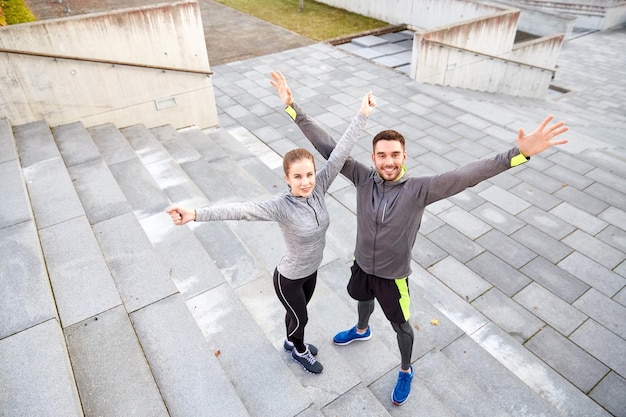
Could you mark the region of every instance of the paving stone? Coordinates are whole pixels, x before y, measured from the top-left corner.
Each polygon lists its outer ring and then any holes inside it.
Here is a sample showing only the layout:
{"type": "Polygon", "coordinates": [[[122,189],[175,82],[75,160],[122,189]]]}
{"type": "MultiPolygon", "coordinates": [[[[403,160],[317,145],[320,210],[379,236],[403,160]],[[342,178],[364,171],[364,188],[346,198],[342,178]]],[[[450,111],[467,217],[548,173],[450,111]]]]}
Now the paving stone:
{"type": "Polygon", "coordinates": [[[87,218],[83,216],[39,230],[39,234],[47,269],[54,293],[55,301],[63,328],[67,327],[121,304],[121,300],[87,218]]]}
{"type": "Polygon", "coordinates": [[[233,386],[222,368],[214,352],[210,350],[207,343],[180,294],[175,294],[135,312],[130,317],[159,389],[171,416],[228,415],[245,416],[249,415],[233,386]]]}
{"type": "Polygon", "coordinates": [[[490,322],[471,335],[472,339],[488,352],[540,396],[555,408],[562,415],[583,417],[596,416],[602,416],[609,417],[608,413],[576,387],[570,383],[536,356],[505,333],[494,324],[490,322]]]}
{"type": "Polygon", "coordinates": [[[217,145],[210,136],[198,129],[187,129],[181,132],[181,134],[197,151],[205,160],[209,162],[224,158],[228,156],[224,149],[217,145]]]}
{"type": "Polygon", "coordinates": [[[589,235],[582,231],[578,230],[567,236],[561,241],[579,252],[609,269],[612,269],[625,260],[625,254],[619,250],[616,249],[594,237],[589,235]]]}
{"type": "Polygon", "coordinates": [[[520,213],[517,217],[532,225],[537,229],[558,240],[562,239],[576,229],[573,225],[550,213],[536,207],[532,206],[520,213]]]}
{"type": "Polygon", "coordinates": [[[100,151],[103,158],[109,166],[133,159],[138,158],[133,149],[117,127],[110,123],[99,125],[87,129],[92,139],[100,151]]]}
{"type": "Polygon", "coordinates": [[[468,261],[483,252],[483,248],[448,225],[445,225],[425,236],[436,245],[444,250],[458,260],[463,263],[468,261]]]}
{"type": "Polygon", "coordinates": [[[558,266],[602,293],[610,297],[614,295],[626,285],[626,278],[623,277],[609,270],[578,252],[574,252],[558,264],[558,266]]]}
{"type": "Polygon", "coordinates": [[[468,336],[464,335],[441,351],[464,373],[472,376],[472,380],[497,404],[513,416],[547,416],[554,415],[555,411],[549,403],[540,397],[510,371],[504,367],[493,357],[468,336]]]}
{"type": "Polygon", "coordinates": [[[69,167],[68,172],[73,183],[86,215],[90,223],[94,224],[132,211],[132,208],[104,161],[100,158],[89,162],[69,167]]]}
{"type": "Polygon", "coordinates": [[[484,252],[465,264],[479,275],[492,284],[507,295],[511,296],[516,293],[532,281],[525,275],[519,272],[515,269],[489,252],[484,252]]]}
{"type": "Polygon", "coordinates": [[[465,190],[448,198],[452,202],[459,207],[465,210],[469,211],[474,209],[485,203],[485,200],[478,196],[476,193],[481,185],[481,183],[471,189],[465,190]]]}
{"type": "Polygon", "coordinates": [[[556,197],[571,204],[572,205],[593,215],[597,215],[609,207],[607,203],[584,192],[570,187],[564,187],[554,193],[556,197]]]}
{"type": "Polygon", "coordinates": [[[120,131],[128,141],[140,160],[146,165],[159,161],[170,158],[169,154],[164,147],[144,125],[140,124],[137,124],[120,129],[120,131]]]}
{"type": "Polygon", "coordinates": [[[12,128],[10,122],[6,118],[0,119],[0,163],[5,163],[3,162],[17,160],[18,156],[13,134],[12,128]]]}
{"type": "Polygon", "coordinates": [[[220,174],[208,163],[202,159],[184,163],[181,166],[185,172],[206,198],[213,204],[223,204],[232,202],[241,201],[237,194],[233,193],[231,185],[224,182],[220,174]]]}
{"type": "Polygon", "coordinates": [[[626,340],[625,340],[590,318],[569,337],[572,341],[606,365],[619,375],[623,375],[626,371],[626,357],[622,354],[626,348],[626,340]]]}
{"type": "Polygon", "coordinates": [[[462,233],[470,239],[475,239],[491,230],[490,226],[457,206],[453,206],[438,215],[439,218],[462,233]]]}
{"type": "Polygon", "coordinates": [[[588,163],[572,155],[567,154],[565,153],[559,152],[551,155],[546,159],[548,159],[556,164],[561,165],[573,170],[578,173],[582,174],[586,174],[595,168],[594,165],[588,163]]]}
{"type": "Polygon", "coordinates": [[[94,233],[127,311],[132,312],[176,292],[176,288],[169,276],[169,269],[157,255],[135,216],[130,213],[98,223],[93,227],[94,233]]]}
{"type": "MultiPolygon", "coordinates": [[[[198,187],[189,177],[182,167],[171,158],[168,158],[148,164],[144,165],[154,181],[158,186],[161,191],[161,195],[175,204],[190,207],[203,207],[208,205],[209,201],[198,187]]],[[[155,191],[154,199],[159,193],[155,191]]]]}
{"type": "Polygon", "coordinates": [[[447,252],[437,246],[421,234],[418,234],[414,245],[412,249],[412,259],[414,260],[424,268],[428,268],[436,263],[449,256],[447,252]]]}
{"type": "Polygon", "coordinates": [[[18,160],[15,159],[0,163],[0,178],[2,178],[2,188],[0,188],[0,199],[3,203],[0,207],[0,228],[31,220],[32,214],[29,200],[21,168],[18,160]]]}
{"type": "Polygon", "coordinates": [[[524,226],[525,223],[519,219],[524,212],[517,216],[515,216],[489,202],[485,202],[485,203],[471,210],[471,214],[472,214],[481,219],[501,232],[507,235],[509,235],[524,226]]]}
{"type": "Polygon", "coordinates": [[[384,39],[377,36],[369,35],[365,35],[367,36],[363,36],[352,39],[351,43],[352,42],[356,44],[361,47],[370,47],[387,43],[387,40],[384,39]]]}
{"type": "Polygon", "coordinates": [[[602,241],[612,246],[622,252],[626,253],[626,231],[611,225],[595,236],[602,241]]]}
{"type": "MultiPolygon", "coordinates": [[[[218,360],[228,375],[229,379],[236,382],[234,386],[247,409],[254,416],[292,416],[307,408],[311,401],[307,392],[295,376],[294,372],[304,372],[294,360],[287,367],[278,353],[259,328],[254,319],[242,304],[229,286],[222,285],[187,301],[187,305],[207,340],[209,348],[214,352],[219,351],[218,360]],[[238,335],[245,334],[255,342],[255,349],[250,349],[248,345],[240,343],[238,335]],[[238,378],[237,375],[247,375],[247,378],[238,378]],[[266,401],[272,397],[275,401],[266,401]],[[258,360],[259,356],[263,357],[262,361],[258,360]]],[[[308,378],[314,378],[319,375],[307,374],[308,378]]]]}
{"type": "Polygon", "coordinates": [[[600,218],[622,229],[622,230],[626,230],[626,212],[618,209],[614,207],[610,207],[599,215],[599,219],[600,218]]]}
{"type": "Polygon", "coordinates": [[[553,178],[539,171],[534,167],[525,167],[526,169],[514,171],[514,175],[518,178],[542,191],[550,194],[560,189],[564,186],[563,182],[553,178]]]}
{"type": "Polygon", "coordinates": [[[527,248],[542,256],[553,263],[557,263],[568,255],[573,251],[571,247],[567,246],[565,239],[561,242],[542,232],[533,226],[527,225],[510,236],[512,238],[527,248]]]}
{"type": "Polygon", "coordinates": [[[532,283],[512,298],[525,307],[525,308],[550,325],[562,334],[568,336],[582,324],[588,317],[536,283],[532,283]]]}
{"type": "Polygon", "coordinates": [[[538,255],[509,237],[496,230],[493,230],[478,238],[475,243],[477,243],[498,257],[516,268],[520,268],[538,255]]]}
{"type": "Polygon", "coordinates": [[[521,271],[543,287],[568,303],[572,303],[591,287],[563,269],[542,257],[538,256],[523,267],[521,271]]]}
{"type": "Polygon", "coordinates": [[[67,167],[80,164],[98,159],[102,156],[81,121],[53,127],[53,135],[58,147],[67,167]]]}
{"type": "Polygon", "coordinates": [[[521,183],[508,190],[511,192],[535,206],[547,211],[551,209],[563,201],[561,199],[554,196],[559,194],[550,194],[527,183],[521,183]]]}
{"type": "Polygon", "coordinates": [[[481,197],[495,205],[512,214],[516,215],[530,206],[530,204],[511,193],[496,186],[492,186],[479,193],[481,197]]]}
{"type": "Polygon", "coordinates": [[[543,172],[547,175],[567,185],[563,188],[572,187],[576,189],[581,190],[589,186],[593,181],[583,175],[561,166],[555,165],[548,168],[543,172]]]}
{"type": "Polygon", "coordinates": [[[14,137],[20,159],[21,165],[24,169],[36,164],[55,159],[60,158],[60,154],[49,128],[45,121],[34,122],[13,127],[14,137]]]}
{"type": "Polygon", "coordinates": [[[606,227],[607,223],[597,217],[575,207],[566,202],[565,202],[548,211],[550,213],[576,227],[592,235],[596,234],[606,227]]]}
{"type": "Polygon", "coordinates": [[[0,339],[0,370],[3,376],[0,380],[0,401],[3,415],[15,417],[83,417],[83,411],[74,380],[73,370],[69,360],[62,331],[56,319],[51,319],[29,328],[11,337],[0,339]]]}
{"type": "Polygon", "coordinates": [[[608,171],[602,167],[597,167],[586,174],[589,177],[610,188],[618,191],[626,195],[626,186],[624,183],[623,178],[616,174],[608,171]]]}
{"type": "Polygon", "coordinates": [[[67,344],[78,389],[81,395],[81,403],[86,415],[110,415],[169,416],[134,330],[123,306],[120,306],[74,325],[66,329],[67,344]]]}
{"type": "Polygon", "coordinates": [[[486,281],[464,265],[452,257],[448,257],[429,268],[428,271],[449,287],[465,300],[471,302],[491,288],[491,284],[486,281]]]}
{"type": "Polygon", "coordinates": [[[542,321],[497,289],[491,289],[472,302],[472,305],[478,309],[511,336],[521,343],[523,343],[531,337],[546,324],[542,321]]]}
{"type": "Polygon", "coordinates": [[[385,409],[379,400],[374,396],[371,390],[361,384],[357,384],[354,388],[326,406],[322,409],[325,415],[339,415],[347,417],[357,417],[362,416],[365,411],[369,414],[383,417],[391,415],[385,409]]]}
{"type": "Polygon", "coordinates": [[[606,366],[592,356],[550,327],[548,325],[535,335],[523,345],[584,392],[588,392],[606,375],[609,370],[606,366]]]}
{"type": "Polygon", "coordinates": [[[623,320],[626,316],[626,307],[614,301],[592,288],[572,304],[577,308],[603,326],[625,339],[626,339],[626,322],[623,320]]]}
{"type": "Polygon", "coordinates": [[[601,201],[605,202],[622,210],[626,210],[626,194],[620,192],[601,183],[596,182],[584,190],[585,193],[601,201]]]}
{"type": "MultiPolygon", "coordinates": [[[[161,143],[168,153],[177,163],[182,164],[186,162],[193,161],[201,158],[200,154],[183,136],[179,131],[175,129],[170,125],[167,125],[150,129],[151,132],[157,140],[161,143]]],[[[182,133],[186,130],[181,129],[182,133]]]]}
{"type": "Polygon", "coordinates": [[[600,404],[615,416],[624,415],[626,414],[626,399],[622,394],[626,389],[626,380],[613,372],[610,372],[607,377],[598,384],[589,395],[593,399],[600,404]]]}

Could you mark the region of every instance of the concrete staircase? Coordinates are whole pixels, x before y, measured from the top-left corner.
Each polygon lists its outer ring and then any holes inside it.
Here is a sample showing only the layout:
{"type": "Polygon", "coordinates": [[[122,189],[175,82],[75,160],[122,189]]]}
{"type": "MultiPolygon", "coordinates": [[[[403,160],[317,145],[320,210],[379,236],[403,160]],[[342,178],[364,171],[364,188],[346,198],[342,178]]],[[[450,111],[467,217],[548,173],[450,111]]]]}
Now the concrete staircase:
{"type": "MultiPolygon", "coordinates": [[[[380,312],[372,317],[373,339],[339,348],[332,344],[332,335],[355,324],[355,305],[345,291],[356,224],[353,212],[331,195],[328,199],[332,222],[307,331],[307,341],[317,344],[325,371],[320,375],[307,374],[282,350],[284,310],[275,297],[270,275],[284,248],[277,225],[263,222],[220,222],[174,227],[164,210],[173,203],[191,207],[235,201],[267,199],[284,189],[280,156],[242,128],[230,131],[190,128],[178,131],[169,126],[147,129],[141,124],[120,129],[110,124],[86,128],[80,122],[51,128],[43,121],[16,126],[0,120],[0,290],[0,334],[1,416],[275,416],[608,416],[602,408],[422,268],[415,266],[411,320],[416,330],[413,391],[405,406],[395,408],[390,401],[400,359],[393,331],[380,312]],[[451,316],[450,299],[463,316],[451,316]]],[[[345,198],[352,186],[340,177],[331,190],[345,198]]]]}

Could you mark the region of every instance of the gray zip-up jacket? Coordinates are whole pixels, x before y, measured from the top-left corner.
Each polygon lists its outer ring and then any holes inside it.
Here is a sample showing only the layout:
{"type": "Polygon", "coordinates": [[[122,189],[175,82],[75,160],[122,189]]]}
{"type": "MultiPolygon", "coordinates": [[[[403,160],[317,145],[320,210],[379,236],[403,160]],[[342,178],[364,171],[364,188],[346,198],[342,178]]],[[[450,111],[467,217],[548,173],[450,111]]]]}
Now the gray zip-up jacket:
{"type": "MultiPolygon", "coordinates": [[[[406,278],[411,272],[410,264],[412,251],[425,207],[430,204],[458,193],[527,160],[520,152],[517,147],[491,158],[472,162],[462,167],[439,175],[419,177],[410,177],[406,172],[400,179],[393,181],[384,181],[374,169],[349,158],[340,172],[353,182],[357,191],[357,239],[355,251],[356,262],[366,273],[388,279],[406,278]]],[[[328,157],[335,145],[333,138],[298,106],[294,104],[291,114],[298,126],[323,157],[328,157]]]]}
{"type": "Polygon", "coordinates": [[[316,183],[311,197],[298,197],[287,191],[273,199],[263,202],[247,202],[226,204],[221,206],[196,209],[196,221],[234,220],[271,221],[278,222],[284,238],[287,250],[276,268],[287,279],[300,279],[308,276],[317,270],[322,261],[325,244],[325,235],[329,225],[329,218],[324,199],[325,194],[342,167],[365,126],[367,119],[365,115],[358,113],[330,155],[327,164],[316,173],[316,183]]]}

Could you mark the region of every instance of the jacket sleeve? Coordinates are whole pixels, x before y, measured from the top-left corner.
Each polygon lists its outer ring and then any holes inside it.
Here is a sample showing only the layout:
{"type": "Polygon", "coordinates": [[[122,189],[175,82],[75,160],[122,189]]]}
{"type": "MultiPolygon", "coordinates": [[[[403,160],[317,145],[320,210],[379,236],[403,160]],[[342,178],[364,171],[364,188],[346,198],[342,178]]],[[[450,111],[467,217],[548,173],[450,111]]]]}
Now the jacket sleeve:
{"type": "Polygon", "coordinates": [[[426,189],[425,204],[430,204],[458,193],[498,174],[505,171],[510,168],[521,164],[529,160],[515,147],[492,158],[475,161],[451,171],[431,177],[426,189]]]}
{"type": "MultiPolygon", "coordinates": [[[[287,106],[285,110],[288,115],[294,120],[303,133],[315,148],[327,161],[337,144],[327,131],[322,128],[314,119],[307,115],[297,103],[293,102],[291,106],[287,106]]],[[[361,178],[366,178],[371,170],[366,166],[356,161],[352,158],[348,157],[343,166],[340,172],[354,183],[357,184],[361,178]]]]}
{"type": "Polygon", "coordinates": [[[196,221],[209,221],[232,220],[263,221],[278,221],[282,218],[279,202],[279,198],[259,203],[252,202],[230,203],[218,206],[198,208],[196,210],[196,221]]]}

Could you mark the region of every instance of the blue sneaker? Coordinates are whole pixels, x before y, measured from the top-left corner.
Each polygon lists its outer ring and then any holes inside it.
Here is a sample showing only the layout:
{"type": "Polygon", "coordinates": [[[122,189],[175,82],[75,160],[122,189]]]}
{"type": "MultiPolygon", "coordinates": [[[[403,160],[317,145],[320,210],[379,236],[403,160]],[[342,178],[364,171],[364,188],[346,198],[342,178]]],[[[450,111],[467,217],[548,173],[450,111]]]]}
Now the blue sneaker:
{"type": "Polygon", "coordinates": [[[408,398],[410,394],[411,384],[414,375],[412,365],[410,368],[410,373],[399,371],[398,380],[391,397],[394,405],[399,406],[403,404],[408,398]]]}
{"type": "MultiPolygon", "coordinates": [[[[283,346],[284,350],[288,352],[292,351],[294,347],[294,345],[291,341],[287,340],[285,340],[283,346]]],[[[306,344],[305,342],[305,345],[309,350],[314,357],[318,354],[318,350],[317,347],[311,344],[306,344]]]]}
{"type": "Polygon", "coordinates": [[[372,337],[369,325],[365,333],[361,334],[357,332],[355,325],[354,327],[348,330],[339,333],[334,336],[333,340],[335,344],[340,345],[346,345],[356,340],[368,340],[372,337]]]}

